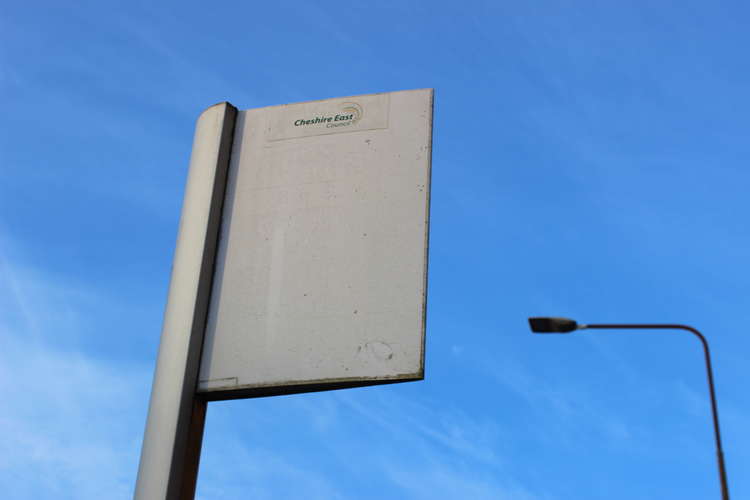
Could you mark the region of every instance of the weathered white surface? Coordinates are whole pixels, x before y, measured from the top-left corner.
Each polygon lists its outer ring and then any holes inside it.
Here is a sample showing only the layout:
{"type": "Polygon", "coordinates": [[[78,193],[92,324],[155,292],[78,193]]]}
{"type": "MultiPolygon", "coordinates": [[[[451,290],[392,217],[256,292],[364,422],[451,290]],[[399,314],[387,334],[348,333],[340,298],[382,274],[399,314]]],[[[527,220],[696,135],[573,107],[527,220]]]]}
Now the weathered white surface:
{"type": "Polygon", "coordinates": [[[199,391],[204,392],[327,382],[414,379],[423,378],[427,242],[431,145],[432,93],[430,89],[361,96],[240,111],[232,154],[217,263],[201,365],[199,391]]]}

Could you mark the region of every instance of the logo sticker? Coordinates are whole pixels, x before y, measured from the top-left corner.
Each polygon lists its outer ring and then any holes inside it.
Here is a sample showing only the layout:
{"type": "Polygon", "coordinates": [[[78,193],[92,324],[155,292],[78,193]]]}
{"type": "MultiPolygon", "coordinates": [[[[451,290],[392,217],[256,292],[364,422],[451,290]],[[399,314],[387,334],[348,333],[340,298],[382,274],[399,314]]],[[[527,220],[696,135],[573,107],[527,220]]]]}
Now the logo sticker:
{"type": "Polygon", "coordinates": [[[321,124],[325,124],[325,128],[333,128],[353,125],[360,121],[363,115],[362,107],[358,103],[352,102],[346,102],[342,104],[341,112],[330,115],[317,116],[309,118],[299,118],[294,121],[294,127],[300,127],[321,124]]]}
{"type": "Polygon", "coordinates": [[[267,140],[272,141],[303,137],[388,128],[388,121],[389,99],[388,94],[377,94],[368,96],[322,101],[316,101],[269,108],[268,113],[267,140]]]}

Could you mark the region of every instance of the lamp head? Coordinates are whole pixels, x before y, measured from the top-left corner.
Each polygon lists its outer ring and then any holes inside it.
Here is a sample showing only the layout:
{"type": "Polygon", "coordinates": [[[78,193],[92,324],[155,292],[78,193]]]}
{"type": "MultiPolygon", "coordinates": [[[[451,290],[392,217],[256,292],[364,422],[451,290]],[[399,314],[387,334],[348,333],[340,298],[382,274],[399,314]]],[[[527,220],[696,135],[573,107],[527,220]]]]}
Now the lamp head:
{"type": "Polygon", "coordinates": [[[543,317],[532,317],[528,319],[530,327],[533,333],[568,333],[579,329],[579,326],[575,320],[565,318],[543,317]]]}

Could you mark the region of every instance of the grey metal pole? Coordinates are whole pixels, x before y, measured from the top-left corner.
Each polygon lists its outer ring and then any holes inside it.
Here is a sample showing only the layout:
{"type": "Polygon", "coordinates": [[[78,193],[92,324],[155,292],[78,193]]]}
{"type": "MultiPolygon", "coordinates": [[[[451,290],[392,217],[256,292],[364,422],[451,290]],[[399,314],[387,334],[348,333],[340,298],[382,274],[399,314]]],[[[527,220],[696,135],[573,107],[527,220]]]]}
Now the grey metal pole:
{"type": "Polygon", "coordinates": [[[202,113],[197,122],[165,313],[134,497],[135,500],[190,500],[194,497],[207,402],[195,396],[209,302],[229,163],[237,113],[237,109],[227,102],[212,106],[202,113]]]}
{"type": "Polygon", "coordinates": [[[547,334],[552,333],[570,333],[578,330],[597,329],[636,330],[665,329],[675,329],[688,331],[698,337],[703,347],[711,405],[718,466],[721,488],[722,500],[729,500],[729,491],[720,431],[718,409],[716,399],[710,353],[708,343],[704,336],[696,329],[688,325],[676,324],[580,324],[570,318],[548,317],[528,317],[530,327],[533,333],[547,334]]]}
{"type": "Polygon", "coordinates": [[[708,343],[704,336],[696,329],[688,325],[676,324],[588,324],[586,325],[579,325],[577,329],[624,329],[628,330],[659,329],[676,329],[688,331],[698,337],[702,345],[704,353],[704,358],[706,367],[712,414],[718,468],[722,498],[724,500],[729,500],[729,491],[721,437],[719,423],[718,409],[716,400],[712,367],[708,343]]]}

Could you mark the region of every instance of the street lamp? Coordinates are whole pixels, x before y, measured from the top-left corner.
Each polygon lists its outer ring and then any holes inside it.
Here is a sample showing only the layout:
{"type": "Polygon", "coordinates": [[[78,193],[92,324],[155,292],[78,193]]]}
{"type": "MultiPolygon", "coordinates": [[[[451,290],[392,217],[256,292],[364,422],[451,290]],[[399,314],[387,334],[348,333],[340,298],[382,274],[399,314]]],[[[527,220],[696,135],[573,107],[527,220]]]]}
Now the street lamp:
{"type": "Polygon", "coordinates": [[[565,318],[545,317],[532,317],[528,319],[530,327],[533,333],[547,334],[554,333],[570,333],[577,330],[592,329],[626,329],[630,330],[675,329],[688,331],[698,337],[703,347],[707,373],[711,404],[719,473],[723,500],[729,500],[729,494],[725,466],[720,434],[718,413],[715,394],[711,361],[708,344],[704,336],[696,329],[687,325],[675,324],[579,324],[574,320],[565,318]]]}

